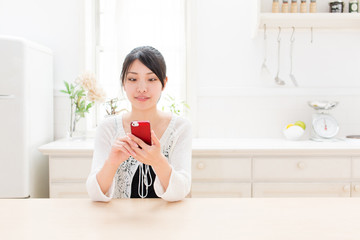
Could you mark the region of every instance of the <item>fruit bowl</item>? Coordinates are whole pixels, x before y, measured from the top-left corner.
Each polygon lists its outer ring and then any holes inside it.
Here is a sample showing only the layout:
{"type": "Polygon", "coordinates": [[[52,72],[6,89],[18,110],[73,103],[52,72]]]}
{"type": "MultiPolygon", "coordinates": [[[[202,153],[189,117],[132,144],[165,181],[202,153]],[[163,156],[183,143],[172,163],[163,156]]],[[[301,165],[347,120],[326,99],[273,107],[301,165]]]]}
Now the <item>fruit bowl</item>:
{"type": "Polygon", "coordinates": [[[294,126],[286,127],[283,129],[283,133],[286,139],[295,141],[300,139],[303,135],[305,131],[302,127],[296,125],[292,125],[294,126]]]}

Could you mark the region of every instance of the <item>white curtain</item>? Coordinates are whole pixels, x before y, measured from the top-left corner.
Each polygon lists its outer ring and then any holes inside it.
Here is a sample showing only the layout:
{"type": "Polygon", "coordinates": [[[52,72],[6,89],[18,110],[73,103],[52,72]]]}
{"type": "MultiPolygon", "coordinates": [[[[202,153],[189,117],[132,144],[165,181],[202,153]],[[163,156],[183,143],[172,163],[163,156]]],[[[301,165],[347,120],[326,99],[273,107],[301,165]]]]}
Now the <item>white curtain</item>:
{"type": "Polygon", "coordinates": [[[120,74],[123,61],[126,55],[135,47],[147,45],[153,46],[163,54],[167,65],[167,69],[168,83],[163,94],[169,94],[180,100],[185,100],[186,80],[186,47],[185,24],[185,0],[99,0],[100,6],[100,11],[99,52],[97,57],[98,67],[98,75],[99,81],[104,88],[109,97],[115,97],[121,95],[120,86],[120,74]]]}

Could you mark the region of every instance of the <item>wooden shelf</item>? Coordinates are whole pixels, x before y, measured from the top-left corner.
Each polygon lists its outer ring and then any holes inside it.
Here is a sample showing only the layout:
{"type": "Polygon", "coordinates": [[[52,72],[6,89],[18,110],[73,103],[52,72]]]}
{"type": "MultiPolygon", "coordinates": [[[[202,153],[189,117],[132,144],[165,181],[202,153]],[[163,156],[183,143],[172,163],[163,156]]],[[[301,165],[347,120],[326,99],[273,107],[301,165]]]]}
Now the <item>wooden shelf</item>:
{"type": "Polygon", "coordinates": [[[263,29],[265,23],[267,28],[268,29],[281,27],[282,28],[289,28],[294,27],[298,29],[305,28],[328,29],[332,29],[355,30],[360,29],[360,14],[356,13],[260,13],[259,24],[259,28],[263,29]]]}

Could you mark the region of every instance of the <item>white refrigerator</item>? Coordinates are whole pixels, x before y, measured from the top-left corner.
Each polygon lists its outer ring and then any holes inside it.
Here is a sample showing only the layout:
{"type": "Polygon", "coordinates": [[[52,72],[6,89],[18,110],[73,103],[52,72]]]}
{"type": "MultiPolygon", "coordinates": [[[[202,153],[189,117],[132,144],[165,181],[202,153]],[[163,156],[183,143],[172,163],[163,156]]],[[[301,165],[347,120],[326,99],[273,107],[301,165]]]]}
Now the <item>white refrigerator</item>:
{"type": "Polygon", "coordinates": [[[53,58],[51,50],[45,47],[21,38],[0,35],[0,198],[13,198],[44,197],[48,196],[48,159],[38,151],[38,147],[53,140],[53,58]]]}

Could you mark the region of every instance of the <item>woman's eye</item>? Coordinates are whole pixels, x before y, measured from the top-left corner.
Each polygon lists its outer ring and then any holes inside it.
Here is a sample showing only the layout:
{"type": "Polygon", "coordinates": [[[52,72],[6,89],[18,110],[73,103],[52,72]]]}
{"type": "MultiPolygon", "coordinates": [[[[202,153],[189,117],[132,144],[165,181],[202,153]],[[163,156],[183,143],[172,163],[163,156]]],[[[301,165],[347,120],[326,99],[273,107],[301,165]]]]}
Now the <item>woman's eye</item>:
{"type": "Polygon", "coordinates": [[[149,81],[156,81],[158,79],[154,78],[150,78],[152,79],[149,79],[149,81]]]}
{"type": "Polygon", "coordinates": [[[136,79],[134,78],[128,78],[128,81],[136,81],[136,79]]]}

